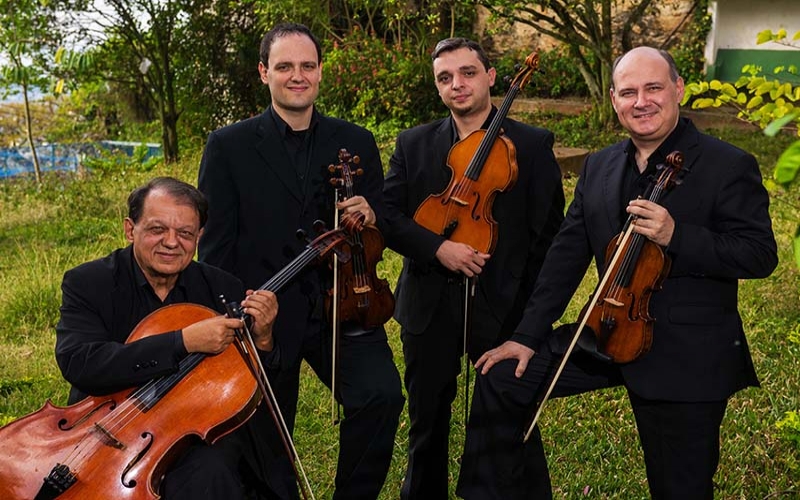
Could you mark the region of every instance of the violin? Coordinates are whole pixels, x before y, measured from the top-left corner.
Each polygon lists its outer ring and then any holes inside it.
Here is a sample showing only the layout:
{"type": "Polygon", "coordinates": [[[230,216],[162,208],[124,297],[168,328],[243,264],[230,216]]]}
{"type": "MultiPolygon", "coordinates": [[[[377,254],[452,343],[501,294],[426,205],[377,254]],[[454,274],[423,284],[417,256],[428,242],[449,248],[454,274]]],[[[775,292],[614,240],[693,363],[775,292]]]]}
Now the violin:
{"type": "MultiPolygon", "coordinates": [[[[653,293],[659,290],[671,267],[671,261],[660,246],[644,236],[632,231],[638,217],[632,214],[628,218],[621,233],[612,240],[607,247],[605,271],[592,296],[579,315],[581,319],[567,349],[523,439],[527,441],[573,350],[588,328],[594,336],[594,342],[586,342],[591,353],[604,360],[620,364],[631,362],[648,351],[652,343],[652,332],[655,320],[649,314],[649,301],[653,293]]],[[[645,198],[657,204],[669,189],[682,182],[684,155],[679,151],[674,151],[667,156],[665,163],[657,166],[658,176],[645,193],[645,198]]]]}
{"type": "Polygon", "coordinates": [[[420,225],[453,241],[466,244],[483,253],[492,253],[497,243],[498,229],[492,214],[492,205],[497,193],[507,191],[515,184],[518,174],[518,166],[516,160],[516,150],[512,141],[504,135],[501,127],[514,99],[531,78],[533,72],[537,70],[539,62],[538,54],[534,52],[526,58],[525,65],[514,78],[498,111],[493,118],[487,130],[477,130],[453,145],[448,155],[447,165],[453,173],[446,189],[441,193],[429,196],[416,210],[414,220],[420,225]]]}
{"type": "MultiPolygon", "coordinates": [[[[338,295],[338,321],[353,321],[368,329],[376,328],[386,323],[393,314],[395,302],[388,280],[377,277],[376,266],[382,259],[385,246],[383,237],[379,230],[372,226],[366,226],[352,237],[350,242],[345,243],[344,249],[349,251],[349,262],[339,263],[337,280],[337,294],[330,292],[325,296],[325,305],[329,318],[333,317],[333,296],[338,295]]],[[[353,186],[355,177],[363,174],[363,169],[358,168],[353,170],[351,163],[357,165],[360,161],[359,156],[353,156],[345,149],[341,149],[338,153],[339,164],[329,166],[329,171],[333,174],[338,173],[339,177],[334,177],[330,181],[342,195],[342,199],[348,199],[354,196],[353,186]]]]}
{"type": "MultiPolygon", "coordinates": [[[[242,425],[254,412],[259,401],[258,383],[253,371],[260,363],[251,339],[250,348],[239,337],[226,350],[216,355],[192,353],[180,361],[177,372],[153,380],[140,387],[105,396],[89,397],[68,407],[57,407],[47,401],[41,409],[0,428],[0,498],[5,500],[26,499],[157,499],[160,485],[164,474],[196,436],[211,444],[242,425]]],[[[130,343],[150,336],[181,329],[217,314],[214,310],[195,304],[173,304],[154,311],[139,323],[126,341],[130,343]]],[[[295,259],[259,289],[277,292],[307,265],[342,244],[347,238],[347,231],[358,231],[365,216],[357,213],[341,228],[321,234],[295,259]]]]}
{"type": "MultiPolygon", "coordinates": [[[[671,267],[671,261],[660,246],[644,236],[632,231],[637,217],[630,215],[622,232],[609,243],[606,253],[606,269],[603,280],[592,298],[583,308],[581,315],[596,337],[598,350],[615,363],[629,363],[648,351],[651,345],[654,320],[649,314],[649,300],[653,292],[659,290],[671,267]]],[[[666,163],[656,167],[661,173],[645,195],[650,202],[658,203],[670,187],[681,182],[678,178],[682,172],[683,154],[676,150],[667,156],[666,163]]]]}

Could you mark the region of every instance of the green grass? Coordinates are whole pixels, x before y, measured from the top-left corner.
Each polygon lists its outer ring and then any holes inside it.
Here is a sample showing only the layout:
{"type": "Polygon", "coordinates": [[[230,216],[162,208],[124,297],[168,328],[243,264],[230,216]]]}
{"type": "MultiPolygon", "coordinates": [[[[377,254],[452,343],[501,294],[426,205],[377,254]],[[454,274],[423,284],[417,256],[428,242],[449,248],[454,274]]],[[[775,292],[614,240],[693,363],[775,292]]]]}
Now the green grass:
{"type": "MultiPolygon", "coordinates": [[[[53,358],[54,332],[60,301],[60,282],[64,270],[126,244],[122,234],[125,200],[130,190],[155,175],[172,175],[195,183],[199,151],[191,150],[179,165],[142,172],[132,168],[74,180],[50,175],[40,189],[27,182],[0,181],[0,399],[0,424],[38,410],[47,398],[58,404],[64,404],[68,392],[53,358]]],[[[744,390],[732,398],[722,429],[721,463],[715,479],[718,486],[717,498],[730,499],[788,498],[800,496],[800,448],[775,425],[790,411],[800,409],[800,345],[788,341],[788,333],[800,323],[800,277],[791,257],[789,237],[800,219],[796,208],[799,190],[796,186],[792,192],[776,194],[771,211],[780,249],[780,265],[768,279],[741,282],[740,307],[762,388],[744,390]]],[[[556,498],[604,498],[635,499],[648,497],[644,468],[632,414],[623,389],[612,389],[550,402],[540,420],[556,498]]],[[[295,436],[299,454],[318,499],[331,497],[338,449],[338,431],[331,422],[329,393],[307,368],[303,375],[295,436]]],[[[789,139],[771,140],[756,132],[724,130],[713,132],[755,153],[767,174],[789,139]]],[[[401,417],[391,469],[381,499],[397,499],[406,461],[408,419],[405,410],[401,417]]],[[[455,484],[464,432],[463,390],[459,390],[453,413],[450,468],[451,484],[455,484]]],[[[565,143],[595,145],[588,131],[578,123],[564,121],[551,127],[569,138],[565,143]]],[[[387,249],[378,271],[394,285],[401,266],[400,257],[387,249]]],[[[595,284],[592,270],[563,318],[574,319],[595,284]]],[[[403,367],[398,326],[392,319],[386,327],[399,369],[403,367]]],[[[388,158],[393,142],[381,139],[384,158],[388,158]]],[[[565,180],[565,189],[569,198],[576,179],[565,180]]],[[[537,117],[532,123],[548,127],[547,117],[537,117]]]]}

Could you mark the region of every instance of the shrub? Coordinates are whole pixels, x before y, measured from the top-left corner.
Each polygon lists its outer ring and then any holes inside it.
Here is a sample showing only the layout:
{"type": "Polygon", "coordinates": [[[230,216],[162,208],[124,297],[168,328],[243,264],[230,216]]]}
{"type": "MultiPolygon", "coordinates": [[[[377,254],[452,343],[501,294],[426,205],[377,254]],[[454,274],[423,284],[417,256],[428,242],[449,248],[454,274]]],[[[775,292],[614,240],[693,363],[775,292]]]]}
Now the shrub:
{"type": "MultiPolygon", "coordinates": [[[[571,57],[567,53],[566,47],[560,46],[552,50],[540,52],[538,70],[532,77],[531,81],[523,90],[522,95],[530,97],[557,98],[570,96],[575,97],[585,97],[589,95],[585,81],[571,57]]],[[[528,54],[522,51],[508,52],[494,61],[499,81],[495,85],[494,90],[496,94],[505,94],[510,86],[511,81],[516,74],[515,65],[523,64],[528,54]],[[508,81],[504,80],[509,77],[508,81]]]]}
{"type": "Polygon", "coordinates": [[[444,115],[446,111],[434,87],[429,56],[422,54],[409,44],[399,43],[389,47],[381,40],[359,29],[355,29],[342,42],[338,42],[326,50],[322,85],[318,105],[325,113],[372,128],[379,128],[388,122],[397,128],[405,128],[429,121],[444,115]]]}

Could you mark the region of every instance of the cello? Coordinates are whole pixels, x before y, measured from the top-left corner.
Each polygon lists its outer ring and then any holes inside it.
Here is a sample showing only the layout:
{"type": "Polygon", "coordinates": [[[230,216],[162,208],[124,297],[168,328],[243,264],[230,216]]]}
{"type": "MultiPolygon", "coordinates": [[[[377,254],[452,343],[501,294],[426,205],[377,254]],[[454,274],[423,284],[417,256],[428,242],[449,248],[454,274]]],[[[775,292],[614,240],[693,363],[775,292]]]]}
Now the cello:
{"type": "MultiPolygon", "coordinates": [[[[605,271],[592,296],[580,313],[580,320],[553,378],[522,441],[527,441],[574,348],[581,341],[587,345],[589,353],[606,361],[620,364],[629,363],[649,351],[652,343],[652,335],[655,319],[649,315],[649,301],[653,293],[659,290],[671,267],[671,260],[660,246],[642,235],[633,231],[637,217],[632,214],[628,217],[621,233],[611,240],[606,251],[606,262],[605,271]],[[591,334],[586,341],[586,328],[591,334]]],[[[683,168],[684,157],[680,151],[674,151],[667,156],[665,163],[656,167],[660,172],[645,194],[648,200],[657,204],[670,188],[681,183],[686,172],[683,168]]]]}
{"type": "MultiPolygon", "coordinates": [[[[177,372],[154,379],[140,387],[121,391],[106,396],[90,397],[67,407],[54,406],[48,400],[40,410],[0,428],[0,499],[156,499],[164,473],[197,436],[210,444],[242,425],[254,413],[261,394],[256,389],[262,385],[256,370],[261,364],[251,337],[238,333],[234,342],[218,355],[191,353],[180,361],[177,372]],[[217,403],[199,408],[198,394],[217,403]]],[[[259,289],[277,292],[312,261],[335,249],[347,239],[347,231],[359,231],[364,217],[359,213],[348,219],[342,228],[324,233],[308,245],[304,251],[259,289]]],[[[180,329],[216,315],[217,311],[194,304],[174,304],[154,311],[139,323],[126,341],[130,343],[146,337],[180,329]]],[[[273,418],[278,419],[273,407],[274,395],[264,394],[266,403],[273,411],[273,418]]],[[[301,469],[293,445],[287,451],[301,469]]],[[[291,435],[281,435],[291,443],[291,435]]]]}
{"type": "Polygon", "coordinates": [[[450,240],[466,244],[481,252],[491,254],[496,246],[498,231],[497,224],[492,215],[492,203],[498,192],[504,192],[511,188],[517,180],[518,168],[514,143],[502,133],[502,123],[509,111],[513,100],[530,80],[539,63],[538,53],[533,52],[526,58],[524,67],[515,75],[500,107],[486,130],[480,129],[454,144],[448,155],[447,164],[452,172],[451,182],[442,193],[428,196],[417,209],[413,218],[420,225],[450,240]]]}

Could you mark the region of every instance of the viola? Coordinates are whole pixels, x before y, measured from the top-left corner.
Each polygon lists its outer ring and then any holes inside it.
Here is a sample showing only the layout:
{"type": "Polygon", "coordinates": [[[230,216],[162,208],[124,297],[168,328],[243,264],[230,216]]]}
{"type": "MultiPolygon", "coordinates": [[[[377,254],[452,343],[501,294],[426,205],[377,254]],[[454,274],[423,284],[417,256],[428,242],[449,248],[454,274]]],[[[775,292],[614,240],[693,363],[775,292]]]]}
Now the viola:
{"type": "MultiPolygon", "coordinates": [[[[393,314],[395,302],[388,281],[379,277],[376,271],[377,264],[382,260],[385,245],[383,237],[379,230],[372,226],[366,226],[344,245],[343,250],[349,250],[349,261],[340,263],[337,270],[337,295],[331,290],[325,297],[325,304],[329,319],[333,317],[333,297],[338,296],[338,321],[353,321],[368,329],[376,328],[386,323],[393,314]]],[[[352,155],[345,149],[341,149],[338,153],[339,164],[329,166],[329,172],[339,175],[330,180],[343,200],[354,197],[354,178],[364,173],[362,168],[353,169],[352,164],[358,165],[360,158],[352,155]]]]}
{"type": "MultiPolygon", "coordinates": [[[[140,387],[105,396],[90,397],[67,407],[54,406],[48,400],[40,410],[0,428],[0,499],[157,499],[163,475],[196,436],[211,444],[242,425],[253,413],[259,401],[258,383],[253,371],[258,362],[257,352],[240,341],[236,341],[216,356],[193,352],[179,362],[178,372],[155,379],[140,387]]],[[[211,309],[195,304],[175,304],[159,309],[142,319],[125,343],[180,329],[218,314],[211,309]]],[[[358,214],[340,228],[323,234],[310,243],[302,253],[260,288],[277,292],[307,265],[342,244],[347,238],[347,231],[357,231],[365,216],[358,214]]]]}
{"type": "MultiPolygon", "coordinates": [[[[632,214],[628,217],[621,233],[610,242],[607,249],[605,271],[592,296],[582,310],[579,323],[545,394],[524,437],[524,441],[528,440],[540,415],[562,372],[570,355],[588,327],[594,337],[597,351],[597,356],[619,364],[631,362],[648,351],[652,343],[652,332],[655,319],[649,315],[649,301],[653,293],[659,290],[670,269],[671,261],[660,246],[633,230],[637,217],[632,214]]],[[[668,155],[664,164],[657,166],[658,176],[645,193],[645,198],[657,204],[669,189],[682,182],[684,157],[680,151],[674,151],[668,155]]]]}
{"type": "Polygon", "coordinates": [[[526,58],[524,67],[516,74],[502,103],[486,130],[477,130],[453,145],[448,155],[447,165],[451,171],[451,179],[446,189],[441,193],[429,196],[416,210],[414,220],[422,226],[453,241],[466,244],[479,251],[491,254],[496,246],[498,233],[497,224],[492,215],[492,204],[497,194],[508,190],[515,184],[518,174],[518,166],[516,160],[516,150],[512,141],[503,134],[502,125],[514,99],[530,80],[533,72],[538,69],[538,54],[534,52],[526,58]]]}

